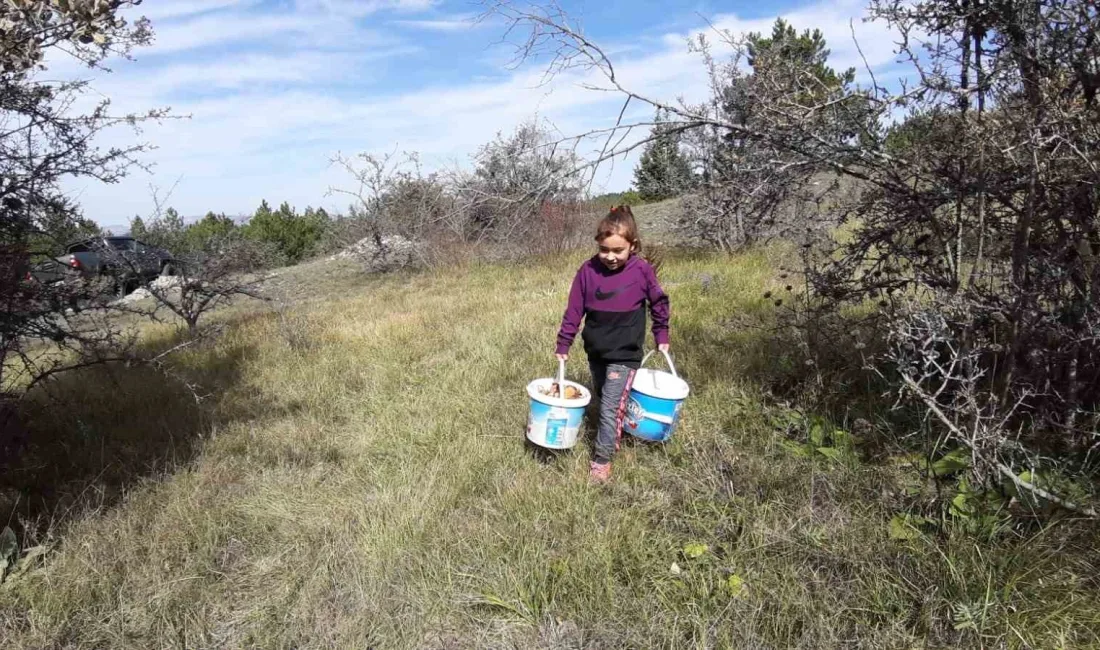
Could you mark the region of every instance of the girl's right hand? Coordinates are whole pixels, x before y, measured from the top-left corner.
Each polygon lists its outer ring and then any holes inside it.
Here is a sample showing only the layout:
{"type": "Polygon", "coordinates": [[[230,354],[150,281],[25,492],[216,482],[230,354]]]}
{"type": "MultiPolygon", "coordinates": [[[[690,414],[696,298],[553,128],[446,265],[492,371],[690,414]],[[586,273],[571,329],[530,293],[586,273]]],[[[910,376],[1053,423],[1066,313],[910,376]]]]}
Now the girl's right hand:
{"type": "Polygon", "coordinates": [[[555,354],[556,358],[561,361],[567,361],[568,359],[568,354],[558,353],[555,354]]]}

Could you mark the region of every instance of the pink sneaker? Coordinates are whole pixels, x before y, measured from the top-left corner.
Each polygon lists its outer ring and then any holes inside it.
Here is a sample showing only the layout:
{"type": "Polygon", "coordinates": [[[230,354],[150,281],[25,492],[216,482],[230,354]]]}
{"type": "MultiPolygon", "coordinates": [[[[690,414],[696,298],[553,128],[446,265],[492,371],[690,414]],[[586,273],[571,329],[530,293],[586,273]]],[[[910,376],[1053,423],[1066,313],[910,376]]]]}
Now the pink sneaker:
{"type": "Polygon", "coordinates": [[[589,478],[592,483],[601,484],[607,483],[611,477],[611,463],[598,463],[594,461],[590,465],[590,469],[589,478]]]}

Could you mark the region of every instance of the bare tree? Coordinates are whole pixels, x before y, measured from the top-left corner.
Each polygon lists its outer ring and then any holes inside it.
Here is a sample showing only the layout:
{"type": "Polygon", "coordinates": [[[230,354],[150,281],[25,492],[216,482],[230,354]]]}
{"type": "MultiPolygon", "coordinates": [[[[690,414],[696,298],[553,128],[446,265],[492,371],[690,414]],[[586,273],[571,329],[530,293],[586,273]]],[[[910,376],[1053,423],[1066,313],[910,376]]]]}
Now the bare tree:
{"type": "Polygon", "coordinates": [[[499,253],[557,250],[573,243],[581,217],[580,198],[583,189],[575,172],[579,162],[573,150],[554,141],[547,129],[529,121],[508,136],[500,135],[475,153],[473,171],[459,170],[425,173],[416,154],[360,155],[354,158],[338,157],[332,162],[344,168],[355,182],[350,188],[331,188],[329,193],[350,196],[353,202],[349,217],[336,222],[342,247],[372,271],[384,271],[411,265],[433,265],[447,262],[454,248],[469,247],[499,253]]]}
{"type": "Polygon", "coordinates": [[[264,271],[271,256],[271,250],[236,233],[207,240],[200,250],[187,253],[179,259],[173,275],[163,276],[144,285],[144,289],[155,301],[155,308],[144,313],[158,319],[165,310],[184,322],[189,337],[193,339],[200,335],[200,321],[218,308],[225,307],[242,298],[266,300],[261,285],[271,277],[264,271]]]}
{"type": "Polygon", "coordinates": [[[330,187],[328,195],[339,194],[352,198],[349,214],[334,223],[336,243],[345,255],[353,257],[369,272],[383,272],[413,266],[434,264],[434,251],[415,243],[431,240],[438,241],[442,233],[461,234],[463,227],[453,201],[437,176],[424,174],[416,153],[375,155],[363,153],[351,158],[337,155],[332,162],[345,170],[355,183],[351,189],[330,187]]]}
{"type": "Polygon", "coordinates": [[[129,25],[121,16],[122,9],[139,3],[131,0],[74,0],[64,3],[7,3],[0,7],[0,91],[0,274],[0,393],[18,393],[58,372],[114,357],[105,350],[124,349],[128,342],[115,327],[88,329],[86,318],[78,319],[66,310],[96,297],[84,281],[40,282],[33,280],[33,266],[39,257],[52,255],[50,235],[59,223],[79,223],[79,210],[58,187],[64,178],[81,177],[115,183],[135,164],[144,145],[99,150],[93,142],[101,131],[166,116],[162,110],[139,115],[114,115],[105,100],[84,114],[74,108],[87,89],[86,82],[54,82],[41,79],[46,53],[65,53],[92,67],[100,67],[109,55],[124,55],[133,47],[150,42],[149,22],[143,19],[129,25]]]}
{"type": "Polygon", "coordinates": [[[575,170],[579,167],[579,160],[572,148],[554,138],[549,128],[533,121],[520,124],[510,135],[499,134],[493,141],[482,146],[474,157],[474,171],[470,174],[456,174],[454,181],[455,191],[468,217],[468,239],[501,243],[539,236],[546,205],[573,203],[580,197],[583,186],[575,170]]]}
{"type": "MultiPolygon", "coordinates": [[[[702,175],[700,190],[686,202],[678,226],[718,248],[728,250],[751,246],[774,237],[820,235],[826,221],[820,218],[819,201],[824,194],[837,192],[836,176],[824,173],[828,168],[778,143],[708,124],[686,133],[702,175]]],[[[859,106],[858,97],[853,95],[854,70],[837,71],[828,66],[825,38],[819,31],[797,33],[793,26],[778,18],[769,36],[721,34],[724,42],[733,48],[733,56],[726,62],[716,60],[706,39],[701,39],[693,46],[701,55],[708,74],[711,96],[695,111],[759,131],[771,131],[778,118],[775,111],[791,104],[826,106],[815,115],[798,116],[826,142],[840,142],[851,136],[862,113],[828,103],[846,96],[853,97],[852,106],[859,106]]]]}
{"type": "MultiPolygon", "coordinates": [[[[277,253],[271,245],[250,240],[236,230],[212,235],[194,245],[165,264],[151,251],[108,251],[109,259],[112,265],[141,280],[139,289],[119,302],[132,306],[124,308],[155,320],[162,320],[165,311],[183,322],[189,339],[196,340],[201,334],[200,321],[215,310],[242,298],[265,299],[261,285],[270,277],[265,271],[277,253]],[[152,298],[154,306],[145,309],[136,303],[146,297],[152,298]],[[149,268],[162,270],[159,278],[148,273],[149,268]]],[[[164,207],[171,193],[162,197],[157,189],[152,189],[154,209],[148,220],[150,224],[161,223],[166,212],[164,207]]],[[[185,230],[180,230],[177,241],[182,240],[185,230]]]]}
{"type": "MultiPolygon", "coordinates": [[[[487,11],[508,21],[510,35],[519,34],[518,59],[545,58],[548,76],[576,70],[602,77],[601,90],[620,93],[625,103],[614,127],[577,136],[607,138],[595,165],[633,150],[625,135],[644,124],[622,122],[627,106],[636,101],[667,112],[674,128],[751,145],[751,151],[777,154],[740,160],[740,196],[751,195],[760,180],[767,185],[827,172],[859,182],[861,190],[848,205],[834,205],[831,217],[848,228],[848,239],[807,258],[807,296],[831,314],[846,305],[879,305],[877,317],[885,330],[920,332],[920,327],[905,328],[930,307],[945,319],[936,338],[914,344],[936,356],[932,371],[915,373],[896,355],[878,361],[901,370],[896,383],[912,404],[934,416],[926,443],[945,441],[974,450],[974,475],[993,483],[1009,468],[1030,467],[1095,477],[1100,407],[1099,265],[1100,107],[1095,98],[1100,84],[1100,19],[1093,3],[1077,0],[990,3],[872,0],[869,17],[887,22],[897,33],[900,55],[912,72],[892,89],[880,84],[869,66],[864,86],[823,84],[818,63],[789,57],[773,65],[754,66],[752,77],[733,86],[747,97],[738,103],[759,109],[752,117],[726,110],[721,97],[699,106],[660,101],[623,86],[609,58],[559,9],[492,3],[487,11]],[[898,114],[925,126],[899,147],[895,124],[898,114]],[[973,421],[982,423],[979,436],[969,433],[973,421]]],[[[716,31],[736,60],[752,56],[751,39],[716,31]]],[[[1054,494],[1034,482],[1015,480],[1035,494],[1054,494]]],[[[706,47],[699,47],[709,71],[716,71],[706,47]]]]}

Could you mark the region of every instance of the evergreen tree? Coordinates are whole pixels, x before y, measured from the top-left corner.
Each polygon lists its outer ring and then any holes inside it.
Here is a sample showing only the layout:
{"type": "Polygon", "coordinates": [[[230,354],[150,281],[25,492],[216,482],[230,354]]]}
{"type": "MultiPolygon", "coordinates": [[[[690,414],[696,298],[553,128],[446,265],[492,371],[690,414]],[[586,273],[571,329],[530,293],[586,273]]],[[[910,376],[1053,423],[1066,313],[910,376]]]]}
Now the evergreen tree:
{"type": "Polygon", "coordinates": [[[324,223],[317,213],[311,209],[304,215],[299,215],[288,203],[283,202],[277,210],[272,210],[265,199],[245,228],[245,235],[252,239],[272,244],[284,255],[287,261],[292,263],[300,261],[314,251],[324,231],[324,223]]]}
{"type": "Polygon", "coordinates": [[[169,207],[161,221],[162,226],[166,232],[179,233],[185,229],[184,220],[173,207],[169,207]]]}
{"type": "Polygon", "coordinates": [[[807,232],[804,223],[797,222],[802,211],[791,208],[809,198],[816,167],[804,164],[789,146],[778,147],[768,139],[748,134],[773,132],[776,120],[796,120],[806,128],[816,128],[819,140],[803,145],[807,149],[829,143],[848,141],[861,132],[862,107],[851,101],[843,107],[803,113],[799,107],[829,105],[829,100],[846,94],[854,80],[854,69],[838,71],[828,65],[829,50],[820,30],[799,32],[779,18],[768,37],[755,32],[747,37],[749,71],[735,66],[713,70],[718,83],[711,108],[725,123],[745,125],[745,132],[710,126],[692,132],[692,151],[699,157],[702,179],[696,202],[686,208],[680,220],[679,228],[723,249],[738,249],[788,232],[807,232]]]}
{"type": "Polygon", "coordinates": [[[238,229],[232,219],[223,214],[216,214],[210,211],[202,219],[188,227],[186,233],[187,248],[192,251],[207,250],[212,243],[223,241],[238,229]]]}
{"type": "MultiPolygon", "coordinates": [[[[186,227],[183,219],[174,208],[169,207],[162,216],[152,221],[148,224],[143,224],[145,231],[143,240],[152,245],[160,247],[176,254],[181,254],[187,250],[186,233],[186,227]]],[[[133,221],[130,230],[133,232],[133,221]]]]}
{"type": "Polygon", "coordinates": [[[646,144],[635,172],[635,188],[643,201],[658,201],[681,195],[692,188],[695,180],[688,157],[682,152],[679,134],[671,130],[663,114],[658,111],[652,133],[656,138],[646,144]]]}
{"type": "Polygon", "coordinates": [[[131,236],[138,239],[143,239],[147,237],[148,231],[143,219],[139,216],[135,216],[131,221],[129,231],[131,236]]]}

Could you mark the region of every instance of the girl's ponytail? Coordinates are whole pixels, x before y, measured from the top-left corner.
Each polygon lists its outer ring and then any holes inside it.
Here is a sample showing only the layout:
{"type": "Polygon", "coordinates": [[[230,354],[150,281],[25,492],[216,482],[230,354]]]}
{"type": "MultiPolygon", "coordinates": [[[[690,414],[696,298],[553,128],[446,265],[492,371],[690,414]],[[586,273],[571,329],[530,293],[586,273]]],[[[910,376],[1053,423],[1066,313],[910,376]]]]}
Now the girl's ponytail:
{"type": "Polygon", "coordinates": [[[663,250],[659,247],[650,246],[643,248],[642,241],[631,207],[624,204],[611,209],[609,213],[600,223],[597,229],[596,241],[600,241],[613,234],[622,236],[634,246],[634,253],[646,260],[657,275],[663,261],[663,250]]]}

